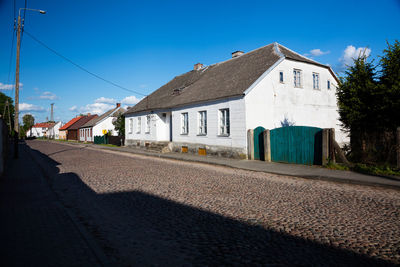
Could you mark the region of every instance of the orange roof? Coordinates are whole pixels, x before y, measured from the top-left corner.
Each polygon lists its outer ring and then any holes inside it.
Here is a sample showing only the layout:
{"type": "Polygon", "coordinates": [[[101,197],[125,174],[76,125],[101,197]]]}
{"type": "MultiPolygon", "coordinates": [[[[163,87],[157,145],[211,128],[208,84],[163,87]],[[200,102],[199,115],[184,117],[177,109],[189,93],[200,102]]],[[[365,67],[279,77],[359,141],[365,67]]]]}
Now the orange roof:
{"type": "Polygon", "coordinates": [[[53,126],[55,124],[53,123],[36,123],[36,124],[31,127],[34,128],[48,128],[53,126]]]}
{"type": "Polygon", "coordinates": [[[72,119],[68,122],[62,127],[58,130],[66,130],[81,118],[84,116],[78,116],[72,119]]]}

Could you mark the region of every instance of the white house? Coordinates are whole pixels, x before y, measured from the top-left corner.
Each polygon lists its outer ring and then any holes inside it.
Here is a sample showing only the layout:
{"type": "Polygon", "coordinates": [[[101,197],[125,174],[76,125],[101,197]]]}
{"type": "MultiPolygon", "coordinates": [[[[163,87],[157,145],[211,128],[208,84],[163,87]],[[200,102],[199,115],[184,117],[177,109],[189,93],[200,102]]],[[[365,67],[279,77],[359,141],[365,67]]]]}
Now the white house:
{"type": "Polygon", "coordinates": [[[121,106],[120,108],[120,103],[116,103],[116,107],[106,112],[100,116],[91,120],[79,128],[79,140],[83,142],[94,142],[94,136],[103,136],[105,131],[110,132],[111,130],[111,135],[115,136],[119,135],[115,128],[113,124],[113,119],[117,117],[120,114],[126,112],[121,106]]]}
{"type": "Polygon", "coordinates": [[[59,139],[59,130],[64,124],[60,121],[59,121],[55,123],[46,130],[45,135],[51,139],[59,139]]]}
{"type": "Polygon", "coordinates": [[[31,127],[26,133],[26,137],[48,137],[48,134],[47,134],[50,128],[54,126],[54,123],[37,123],[31,127]]]}
{"type": "Polygon", "coordinates": [[[247,130],[261,126],[267,129],[278,128],[286,120],[301,126],[311,126],[323,128],[336,128],[336,140],[341,144],[348,139],[339,127],[336,96],[337,78],[330,67],[307,58],[277,43],[273,43],[247,53],[239,51],[232,53],[232,59],[205,67],[201,64],[196,64],[193,70],[176,77],[131,108],[126,113],[126,145],[142,145],[153,142],[169,142],[174,151],[184,146],[193,151],[199,148],[206,148],[209,154],[217,153],[231,156],[244,157],[247,152],[247,130]]]}

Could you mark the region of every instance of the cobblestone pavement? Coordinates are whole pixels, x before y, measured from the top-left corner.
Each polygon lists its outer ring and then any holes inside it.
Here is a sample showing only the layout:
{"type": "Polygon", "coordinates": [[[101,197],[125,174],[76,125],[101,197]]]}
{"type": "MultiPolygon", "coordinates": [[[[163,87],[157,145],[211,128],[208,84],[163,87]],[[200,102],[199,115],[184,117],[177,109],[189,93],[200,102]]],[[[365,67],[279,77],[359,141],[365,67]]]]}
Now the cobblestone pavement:
{"type": "Polygon", "coordinates": [[[118,265],[272,265],[400,265],[400,191],[356,185],[340,184],[233,169],[204,164],[183,162],[132,155],[126,155],[39,141],[28,141],[29,146],[43,154],[35,153],[44,160],[48,157],[55,161],[47,161],[47,171],[52,174],[52,187],[64,204],[75,213],[95,237],[113,264],[118,265]]]}

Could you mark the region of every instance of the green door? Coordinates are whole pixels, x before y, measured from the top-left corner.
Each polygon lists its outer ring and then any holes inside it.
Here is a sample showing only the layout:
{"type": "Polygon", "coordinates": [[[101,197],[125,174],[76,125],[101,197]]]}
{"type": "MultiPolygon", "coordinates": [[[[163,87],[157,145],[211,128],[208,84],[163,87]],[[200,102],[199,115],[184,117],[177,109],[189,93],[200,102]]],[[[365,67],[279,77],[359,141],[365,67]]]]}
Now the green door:
{"type": "Polygon", "coordinates": [[[277,162],[281,162],[311,165],[315,164],[322,165],[322,129],[317,127],[295,126],[277,128],[270,131],[271,155],[271,160],[277,162]]]}
{"type": "Polygon", "coordinates": [[[266,129],[260,126],[254,129],[254,159],[259,160],[265,160],[264,157],[264,149],[263,132],[266,129]]]}

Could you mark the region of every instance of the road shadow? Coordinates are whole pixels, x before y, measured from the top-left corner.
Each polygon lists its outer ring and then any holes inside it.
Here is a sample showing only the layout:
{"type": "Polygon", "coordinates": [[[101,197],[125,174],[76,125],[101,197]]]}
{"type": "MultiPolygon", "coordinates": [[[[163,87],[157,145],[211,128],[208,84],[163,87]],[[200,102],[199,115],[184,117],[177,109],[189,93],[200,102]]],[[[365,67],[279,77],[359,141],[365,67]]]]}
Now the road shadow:
{"type": "Polygon", "coordinates": [[[368,266],[383,266],[392,265],[390,262],[358,254],[351,251],[319,243],[290,235],[286,233],[264,228],[255,221],[244,222],[223,216],[141,191],[117,192],[107,192],[97,193],[84,183],[76,173],[59,173],[59,163],[39,151],[31,149],[32,154],[45,172],[52,187],[66,207],[70,208],[76,214],[80,221],[95,238],[108,256],[112,264],[119,265],[153,265],[182,266],[186,265],[205,266],[281,265],[368,266]]]}

